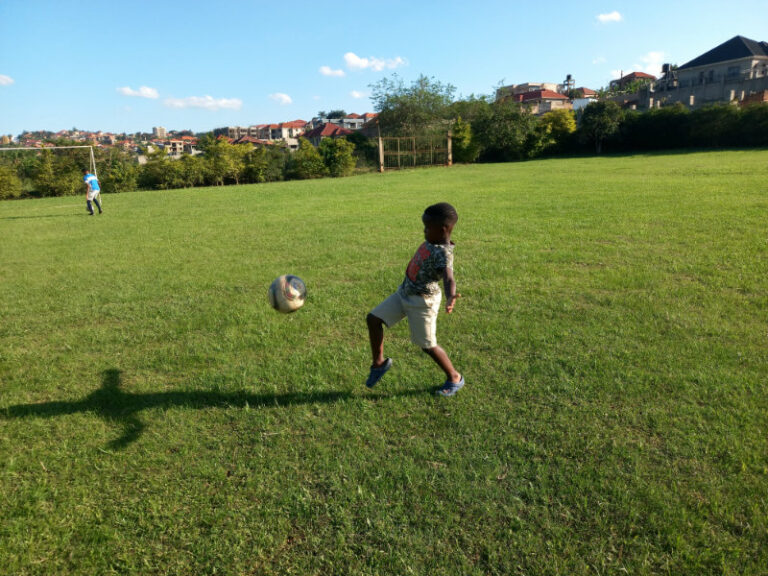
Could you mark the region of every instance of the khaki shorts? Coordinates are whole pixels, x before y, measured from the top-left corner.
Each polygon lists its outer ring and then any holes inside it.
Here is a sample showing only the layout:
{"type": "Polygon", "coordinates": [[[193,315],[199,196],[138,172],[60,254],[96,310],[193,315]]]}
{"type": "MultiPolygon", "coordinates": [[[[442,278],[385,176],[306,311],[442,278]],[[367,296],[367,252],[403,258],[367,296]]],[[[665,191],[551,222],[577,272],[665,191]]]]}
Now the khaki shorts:
{"type": "Polygon", "coordinates": [[[403,296],[398,290],[372,310],[371,314],[379,318],[390,328],[407,316],[410,330],[411,340],[414,344],[424,349],[429,349],[437,346],[436,333],[436,323],[442,296],[440,292],[430,296],[413,295],[403,296]]]}

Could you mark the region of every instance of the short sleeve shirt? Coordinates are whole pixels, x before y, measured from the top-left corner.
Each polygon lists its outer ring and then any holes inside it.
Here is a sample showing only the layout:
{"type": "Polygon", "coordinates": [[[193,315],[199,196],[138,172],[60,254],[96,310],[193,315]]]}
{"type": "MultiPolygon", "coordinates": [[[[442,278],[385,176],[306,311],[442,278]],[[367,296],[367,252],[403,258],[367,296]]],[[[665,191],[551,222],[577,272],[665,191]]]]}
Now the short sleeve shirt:
{"type": "Polygon", "coordinates": [[[417,250],[407,267],[404,281],[399,289],[406,295],[420,295],[429,296],[440,293],[439,280],[443,278],[446,269],[453,269],[453,256],[454,244],[436,245],[425,241],[417,250]]]}
{"type": "Polygon", "coordinates": [[[89,186],[90,190],[95,192],[100,190],[99,184],[97,179],[95,175],[89,173],[83,176],[83,180],[85,184],[89,186]]]}

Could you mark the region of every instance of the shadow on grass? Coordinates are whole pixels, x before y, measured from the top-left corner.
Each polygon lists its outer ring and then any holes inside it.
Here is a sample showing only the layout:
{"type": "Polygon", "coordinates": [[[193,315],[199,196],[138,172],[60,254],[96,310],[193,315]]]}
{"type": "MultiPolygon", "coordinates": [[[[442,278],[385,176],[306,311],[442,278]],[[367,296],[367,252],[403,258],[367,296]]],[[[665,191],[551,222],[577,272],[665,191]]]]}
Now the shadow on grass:
{"type": "MultiPolygon", "coordinates": [[[[93,413],[109,421],[123,426],[123,435],[109,444],[111,449],[122,449],[139,438],[146,426],[136,415],[140,411],[156,407],[186,407],[199,409],[215,407],[275,408],[285,406],[308,404],[330,404],[354,397],[350,392],[291,393],[277,394],[255,394],[239,391],[230,393],[214,391],[179,391],[131,394],[121,390],[121,370],[109,369],[103,372],[101,388],[78,401],[57,401],[34,404],[20,404],[0,409],[0,419],[12,419],[32,417],[48,418],[77,413],[93,413]]],[[[403,396],[424,394],[424,390],[396,393],[389,396],[403,396]]]]}
{"type": "MultiPolygon", "coordinates": [[[[64,214],[49,214],[29,216],[12,216],[0,217],[0,220],[11,220],[34,219],[57,218],[67,218],[79,215],[74,213],[68,213],[64,214]]],[[[82,215],[88,215],[86,212],[82,215]]]]}

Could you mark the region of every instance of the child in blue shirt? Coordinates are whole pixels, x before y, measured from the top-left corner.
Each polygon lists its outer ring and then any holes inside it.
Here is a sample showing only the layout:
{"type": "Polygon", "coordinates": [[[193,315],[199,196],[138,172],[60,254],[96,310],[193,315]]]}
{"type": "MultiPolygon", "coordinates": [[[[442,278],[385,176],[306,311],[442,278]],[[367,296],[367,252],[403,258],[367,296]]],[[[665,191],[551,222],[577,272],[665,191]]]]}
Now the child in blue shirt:
{"type": "Polygon", "coordinates": [[[456,291],[456,283],[453,276],[453,254],[454,244],[450,239],[451,233],[458,218],[455,208],[447,203],[440,203],[428,207],[421,218],[424,224],[425,241],[417,250],[406,269],[404,280],[397,290],[368,314],[367,321],[373,361],[366,384],[369,388],[375,386],[392,365],[392,359],[383,357],[384,326],[391,327],[407,316],[411,335],[411,341],[422,348],[424,352],[432,358],[448,377],[436,394],[443,396],[452,396],[464,386],[464,378],[454,367],[444,350],[436,342],[436,320],[442,297],[438,281],[442,279],[446,296],[446,313],[452,313],[456,300],[460,296],[456,291]]]}
{"type": "Polygon", "coordinates": [[[86,194],[87,204],[87,209],[90,215],[94,215],[94,212],[92,202],[97,206],[100,215],[103,211],[99,201],[100,193],[100,188],[98,180],[95,175],[90,173],[87,169],[82,169],[83,177],[83,182],[85,183],[87,190],[86,194]]]}

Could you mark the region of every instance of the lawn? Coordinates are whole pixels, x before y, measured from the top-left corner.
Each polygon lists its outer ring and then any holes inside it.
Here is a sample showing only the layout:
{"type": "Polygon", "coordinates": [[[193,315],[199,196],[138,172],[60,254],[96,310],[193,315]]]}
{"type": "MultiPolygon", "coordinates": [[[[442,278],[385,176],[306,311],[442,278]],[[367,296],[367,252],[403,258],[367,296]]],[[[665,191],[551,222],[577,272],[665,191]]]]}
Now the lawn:
{"type": "Polygon", "coordinates": [[[304,182],[105,195],[103,216],[87,216],[83,197],[1,202],[0,223],[0,575],[175,574],[767,574],[768,554],[768,150],[550,160],[421,170],[304,182]],[[405,322],[386,332],[385,350],[395,365],[373,391],[363,387],[370,360],[364,315],[396,288],[423,234],[420,216],[425,206],[444,199],[457,207],[455,273],[461,297],[452,316],[440,315],[437,336],[468,385],[451,400],[432,395],[443,374],[409,340],[405,322]],[[302,276],[310,292],[306,306],[293,315],[279,315],[267,305],[267,286],[283,272],[302,276]]]}

